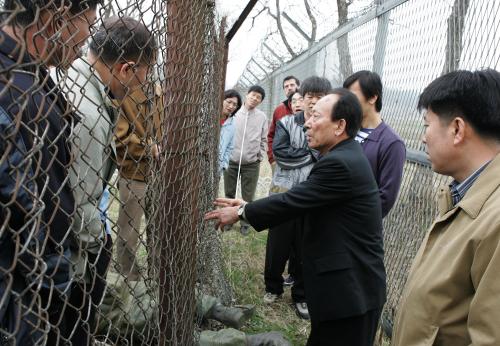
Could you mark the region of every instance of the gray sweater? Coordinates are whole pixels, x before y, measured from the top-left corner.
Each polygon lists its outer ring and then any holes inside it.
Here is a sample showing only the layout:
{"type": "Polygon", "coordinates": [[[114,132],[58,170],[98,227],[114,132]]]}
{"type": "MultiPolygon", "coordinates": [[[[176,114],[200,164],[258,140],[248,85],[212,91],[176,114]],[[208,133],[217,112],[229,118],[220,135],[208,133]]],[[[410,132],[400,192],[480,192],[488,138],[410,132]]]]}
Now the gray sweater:
{"type": "Polygon", "coordinates": [[[72,260],[75,265],[74,271],[77,276],[85,272],[86,251],[95,254],[99,252],[103,245],[104,233],[103,225],[100,215],[99,203],[105,186],[109,183],[115,169],[113,159],[115,155],[115,148],[112,139],[117,112],[106,92],[104,86],[86,60],[78,58],[64,75],[57,76],[53,70],[52,73],[62,90],[67,94],[68,100],[74,105],[81,120],[73,130],[71,141],[74,161],[69,171],[70,181],[76,201],[76,212],[74,216],[73,231],[79,247],[83,252],[72,254],[72,260]]]}
{"type": "Polygon", "coordinates": [[[235,128],[234,143],[234,148],[230,159],[232,162],[239,163],[241,154],[243,151],[241,163],[246,164],[252,163],[263,160],[266,154],[268,124],[268,120],[265,114],[256,108],[250,111],[244,106],[235,114],[234,123],[235,128]],[[245,121],[246,123],[246,132],[245,129],[245,121]],[[245,139],[243,137],[245,132],[245,139]]]}

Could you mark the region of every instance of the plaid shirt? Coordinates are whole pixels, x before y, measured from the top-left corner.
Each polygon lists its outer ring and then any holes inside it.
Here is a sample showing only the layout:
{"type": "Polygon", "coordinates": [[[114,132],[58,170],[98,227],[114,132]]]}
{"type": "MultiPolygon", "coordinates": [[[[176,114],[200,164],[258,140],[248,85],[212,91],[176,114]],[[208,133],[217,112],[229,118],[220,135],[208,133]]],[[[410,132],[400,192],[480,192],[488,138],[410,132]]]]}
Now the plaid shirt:
{"type": "Polygon", "coordinates": [[[452,202],[454,206],[459,203],[469,189],[477,179],[482,172],[488,165],[492,161],[489,161],[484,164],[472,174],[461,183],[460,183],[455,180],[449,185],[452,199],[452,202]]]}

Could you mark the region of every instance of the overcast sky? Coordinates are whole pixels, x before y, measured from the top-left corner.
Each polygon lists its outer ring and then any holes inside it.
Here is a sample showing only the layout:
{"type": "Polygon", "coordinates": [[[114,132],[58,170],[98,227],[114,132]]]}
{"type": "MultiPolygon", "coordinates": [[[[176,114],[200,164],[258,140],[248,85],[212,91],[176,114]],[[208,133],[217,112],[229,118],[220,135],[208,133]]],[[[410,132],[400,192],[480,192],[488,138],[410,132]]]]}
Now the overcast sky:
{"type": "MultiPolygon", "coordinates": [[[[256,19],[254,27],[252,27],[251,19],[247,19],[243,24],[231,42],[229,49],[226,84],[226,87],[229,88],[235,85],[255,50],[259,47],[260,42],[266,34],[268,27],[267,16],[261,16],[256,19]]],[[[218,0],[218,5],[220,16],[227,16],[229,25],[228,30],[237,19],[248,2],[247,0],[218,0]]]]}
{"type": "MultiPolygon", "coordinates": [[[[274,19],[264,13],[257,17],[252,26],[252,18],[258,10],[262,8],[262,3],[267,3],[274,13],[276,1],[262,0],[254,8],[254,10],[243,24],[231,42],[229,48],[226,88],[234,86],[254,53],[258,50],[271,26],[275,26],[274,19]]],[[[336,0],[312,0],[310,2],[318,22],[317,40],[336,27],[338,22],[337,17],[336,0]]],[[[248,2],[248,0],[217,0],[217,7],[220,16],[228,16],[229,29],[236,20],[248,2]]],[[[307,31],[310,25],[302,0],[288,0],[281,2],[281,10],[284,10],[299,23],[304,23],[303,29],[307,31]]],[[[285,28],[290,44],[297,52],[305,48],[305,40],[294,30],[284,21],[285,28]]],[[[372,0],[356,0],[349,8],[349,18],[357,15],[373,2],[372,0]]],[[[277,49],[276,53],[282,57],[288,54],[283,48],[272,42],[267,43],[277,49]]]]}

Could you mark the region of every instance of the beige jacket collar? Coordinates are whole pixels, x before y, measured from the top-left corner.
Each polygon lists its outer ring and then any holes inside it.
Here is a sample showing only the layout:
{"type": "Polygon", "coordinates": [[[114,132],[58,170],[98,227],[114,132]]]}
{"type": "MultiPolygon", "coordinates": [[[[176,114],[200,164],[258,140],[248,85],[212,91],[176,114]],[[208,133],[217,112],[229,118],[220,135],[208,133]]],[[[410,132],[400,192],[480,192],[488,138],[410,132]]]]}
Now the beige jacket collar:
{"type": "Polygon", "coordinates": [[[448,187],[444,187],[440,189],[438,202],[439,216],[437,220],[438,223],[447,219],[460,209],[464,211],[470,217],[474,219],[478,216],[482,208],[489,197],[498,187],[500,183],[497,178],[500,171],[500,154],[497,155],[479,176],[461,201],[454,207],[452,204],[451,194],[448,187]]]}

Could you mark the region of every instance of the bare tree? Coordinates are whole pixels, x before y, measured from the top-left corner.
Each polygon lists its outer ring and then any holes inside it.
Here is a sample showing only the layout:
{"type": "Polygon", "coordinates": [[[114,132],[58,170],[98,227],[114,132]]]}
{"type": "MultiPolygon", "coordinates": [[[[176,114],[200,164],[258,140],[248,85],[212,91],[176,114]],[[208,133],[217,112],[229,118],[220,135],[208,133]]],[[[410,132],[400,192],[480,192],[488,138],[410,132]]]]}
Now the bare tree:
{"type": "Polygon", "coordinates": [[[313,14],[308,0],[304,0],[304,4],[306,9],[307,14],[311,22],[311,33],[310,37],[308,41],[308,47],[312,46],[316,40],[317,26],[317,22],[315,17],[313,14]]]}
{"type": "MultiPolygon", "coordinates": [[[[343,80],[353,73],[352,64],[350,52],[348,42],[348,33],[342,36],[337,39],[337,47],[339,56],[341,77],[340,79],[343,80]]],[[[348,7],[352,2],[352,0],[337,0],[338,18],[338,25],[339,27],[347,23],[348,19],[348,7]]]]}
{"type": "Polygon", "coordinates": [[[269,13],[276,21],[278,30],[282,40],[285,46],[292,57],[294,59],[297,55],[291,47],[289,43],[285,33],[282,26],[281,17],[280,4],[280,0],[276,0],[276,15],[273,15],[269,9],[268,8],[269,13]]]}
{"type": "Polygon", "coordinates": [[[295,51],[290,43],[288,34],[283,27],[283,18],[307,41],[309,47],[313,45],[316,40],[317,32],[317,21],[313,13],[309,0],[303,0],[307,15],[311,23],[311,34],[306,33],[298,23],[293,19],[286,12],[281,10],[280,0],[275,0],[276,13],[273,13],[267,4],[252,17],[252,28],[257,17],[265,11],[276,21],[277,32],[293,60],[300,52],[295,51]]]}
{"type": "Polygon", "coordinates": [[[462,42],[465,17],[469,8],[470,0],[455,0],[452,9],[452,11],[447,21],[447,37],[445,62],[442,73],[445,74],[458,69],[463,46],[462,42]]]}

